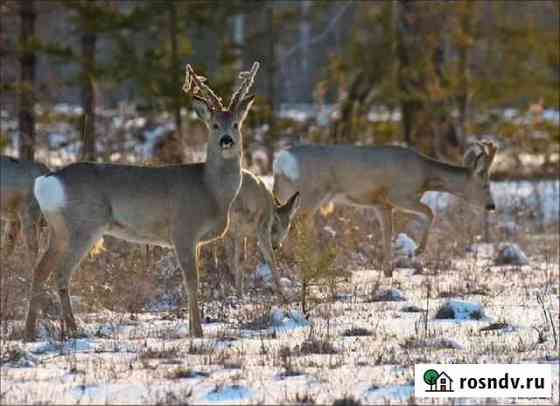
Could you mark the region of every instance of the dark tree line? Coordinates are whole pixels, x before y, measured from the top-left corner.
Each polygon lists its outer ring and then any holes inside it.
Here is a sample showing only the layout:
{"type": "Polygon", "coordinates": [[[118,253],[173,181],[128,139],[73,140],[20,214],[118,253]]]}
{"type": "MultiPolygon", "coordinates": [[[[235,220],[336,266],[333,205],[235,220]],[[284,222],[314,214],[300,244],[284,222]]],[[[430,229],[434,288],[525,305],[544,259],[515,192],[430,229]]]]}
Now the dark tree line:
{"type": "Polygon", "coordinates": [[[432,155],[449,157],[463,148],[465,134],[473,132],[473,116],[479,112],[509,107],[524,108],[538,100],[553,108],[559,106],[560,54],[557,44],[559,18],[558,3],[554,1],[521,2],[517,1],[488,2],[460,1],[421,2],[405,0],[378,2],[297,2],[285,1],[175,2],[99,0],[19,1],[8,0],[1,5],[2,102],[15,94],[20,132],[19,152],[22,157],[32,157],[35,143],[34,105],[47,99],[46,93],[56,93],[55,99],[75,90],[83,113],[78,125],[82,136],[81,159],[96,159],[96,108],[102,103],[133,100],[146,109],[171,112],[179,135],[184,125],[180,109],[188,102],[182,93],[180,83],[186,61],[193,62],[212,75],[213,85],[219,90],[232,86],[236,71],[257,59],[263,62],[258,87],[264,119],[276,129],[276,113],[284,102],[311,102],[316,94],[321,94],[322,102],[338,103],[340,115],[327,129],[325,142],[368,142],[364,119],[370,109],[380,106],[401,113],[400,128],[376,128],[375,143],[399,139],[432,155]],[[11,68],[13,59],[18,61],[16,70],[11,68]]]}

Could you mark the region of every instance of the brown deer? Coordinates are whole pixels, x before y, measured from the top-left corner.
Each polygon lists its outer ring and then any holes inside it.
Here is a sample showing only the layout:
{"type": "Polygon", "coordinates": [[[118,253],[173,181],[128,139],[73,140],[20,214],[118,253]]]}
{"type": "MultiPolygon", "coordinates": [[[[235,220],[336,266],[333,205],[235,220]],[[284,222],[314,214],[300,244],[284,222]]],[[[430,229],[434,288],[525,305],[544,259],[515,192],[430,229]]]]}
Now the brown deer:
{"type": "Polygon", "coordinates": [[[299,199],[297,193],[290,197],[284,205],[278,205],[262,180],[257,176],[246,170],[242,170],[242,185],[238,195],[232,205],[230,213],[230,226],[226,238],[226,249],[228,261],[234,274],[235,284],[239,295],[243,295],[243,276],[240,266],[240,257],[242,241],[246,237],[256,236],[259,249],[272,272],[273,280],[278,291],[285,297],[276,268],[274,251],[287,237],[292,219],[297,208],[299,199]]]}
{"type": "Polygon", "coordinates": [[[203,335],[198,304],[198,252],[200,245],[223,236],[228,227],[230,207],[238,192],[241,184],[242,135],[241,130],[243,122],[254,101],[254,96],[248,94],[260,64],[255,63],[250,71],[240,73],[241,83],[233,94],[227,107],[205,82],[205,78],[196,75],[189,64],[186,69],[186,77],[183,89],[186,93],[192,92],[194,99],[193,108],[208,129],[207,162],[198,164],[152,167],[88,163],[77,163],[45,176],[39,177],[35,182],[34,192],[51,232],[49,247],[34,270],[28,312],[25,325],[25,339],[34,340],[36,320],[44,283],[53,271],[62,307],[63,319],[68,329],[76,331],[77,327],[70,303],[68,287],[71,274],[93,245],[105,234],[133,242],[173,247],[183,272],[185,293],[188,297],[191,336],[199,337],[203,335]]]}
{"type": "Polygon", "coordinates": [[[41,218],[41,211],[33,194],[33,187],[35,178],[48,173],[49,169],[44,164],[29,160],[17,159],[6,156],[0,156],[0,218],[8,223],[4,238],[5,244],[2,251],[8,255],[12,254],[17,238],[21,233],[29,251],[35,256],[38,254],[38,236],[41,218]]]}
{"type": "Polygon", "coordinates": [[[456,166],[434,160],[411,149],[393,146],[315,145],[301,145],[281,152],[274,161],[274,193],[281,203],[298,191],[301,196],[300,208],[304,211],[305,221],[312,225],[312,217],[317,208],[330,201],[354,206],[375,208],[383,229],[384,255],[383,268],[386,276],[392,277],[392,211],[408,212],[424,218],[427,224],[416,253],[421,254],[426,248],[433,215],[431,208],[420,202],[423,193],[429,191],[442,191],[451,193],[477,205],[483,206],[488,210],[495,210],[495,205],[489,189],[489,171],[497,150],[493,143],[483,142],[472,145],[464,155],[464,166],[456,166]]]}

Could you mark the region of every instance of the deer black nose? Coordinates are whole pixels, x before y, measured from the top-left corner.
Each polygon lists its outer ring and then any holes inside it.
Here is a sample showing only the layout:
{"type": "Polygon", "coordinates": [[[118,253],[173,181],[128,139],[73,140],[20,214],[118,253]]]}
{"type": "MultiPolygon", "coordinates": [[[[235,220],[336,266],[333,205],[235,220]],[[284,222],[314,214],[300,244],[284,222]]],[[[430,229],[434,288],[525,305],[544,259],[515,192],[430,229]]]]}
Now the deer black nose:
{"type": "Polygon", "coordinates": [[[494,211],[495,209],[495,205],[494,203],[490,203],[486,205],[486,210],[490,211],[494,211]]]}
{"type": "Polygon", "coordinates": [[[221,148],[226,149],[233,147],[234,143],[234,141],[232,137],[228,135],[225,135],[220,138],[219,144],[221,148]]]}

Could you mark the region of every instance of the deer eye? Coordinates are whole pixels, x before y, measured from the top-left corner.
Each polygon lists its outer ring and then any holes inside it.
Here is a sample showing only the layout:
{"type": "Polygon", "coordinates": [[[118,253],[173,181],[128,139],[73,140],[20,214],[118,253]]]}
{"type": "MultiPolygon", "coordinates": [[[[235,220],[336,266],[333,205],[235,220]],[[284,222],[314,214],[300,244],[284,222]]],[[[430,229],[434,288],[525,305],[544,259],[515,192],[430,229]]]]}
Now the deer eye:
{"type": "Polygon", "coordinates": [[[234,130],[235,129],[238,129],[238,124],[236,121],[233,125],[234,130]]]}
{"type": "Polygon", "coordinates": [[[213,129],[217,130],[218,128],[219,130],[219,125],[215,123],[213,125],[213,129]]]}

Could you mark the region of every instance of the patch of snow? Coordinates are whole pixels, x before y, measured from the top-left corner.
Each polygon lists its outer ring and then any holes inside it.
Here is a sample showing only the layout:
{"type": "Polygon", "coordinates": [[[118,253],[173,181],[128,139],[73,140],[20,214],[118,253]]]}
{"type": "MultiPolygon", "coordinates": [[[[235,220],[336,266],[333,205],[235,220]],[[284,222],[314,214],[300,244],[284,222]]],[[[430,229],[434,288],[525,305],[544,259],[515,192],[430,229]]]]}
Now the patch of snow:
{"type": "Polygon", "coordinates": [[[153,157],[155,153],[155,147],[158,143],[160,141],[170,133],[175,131],[175,123],[170,122],[145,131],[144,134],[146,142],[140,146],[142,155],[143,155],[144,159],[149,159],[153,157]]]}
{"type": "Polygon", "coordinates": [[[305,317],[301,311],[293,310],[287,312],[281,309],[277,309],[273,310],[271,314],[271,322],[273,330],[280,332],[285,332],[302,328],[311,324],[305,317]]]}
{"type": "Polygon", "coordinates": [[[474,254],[477,258],[492,258],[495,254],[495,248],[494,244],[490,243],[477,243],[469,245],[466,249],[466,252],[474,254]]]}
{"type": "MultiPolygon", "coordinates": [[[[86,353],[95,351],[97,344],[94,340],[86,338],[79,338],[77,339],[69,339],[64,342],[63,349],[64,352],[82,352],[86,353]]],[[[28,346],[28,350],[35,354],[43,354],[55,352],[60,352],[60,344],[50,341],[39,341],[41,342],[31,343],[28,346]]]]}
{"type": "Polygon", "coordinates": [[[367,402],[374,402],[375,399],[390,399],[399,400],[403,401],[408,399],[413,396],[414,392],[414,385],[394,385],[371,390],[368,390],[365,395],[367,402]]]}
{"type": "Polygon", "coordinates": [[[498,253],[495,259],[495,265],[517,265],[521,266],[530,264],[526,255],[517,244],[513,243],[500,243],[498,247],[498,253]]]}
{"type": "Polygon", "coordinates": [[[83,114],[83,110],[81,106],[73,105],[71,105],[67,103],[58,103],[53,106],[53,112],[59,114],[67,115],[72,116],[79,116],[83,114]]]}
{"type": "Polygon", "coordinates": [[[282,277],[281,279],[280,277],[280,284],[282,287],[283,288],[291,288],[293,285],[293,281],[290,279],[286,277],[282,277]]]}
{"type": "Polygon", "coordinates": [[[254,394],[254,392],[245,386],[235,385],[230,386],[226,386],[210,392],[202,399],[206,401],[215,403],[230,404],[235,401],[240,401],[250,399],[254,394]]]}
{"type": "Polygon", "coordinates": [[[415,241],[410,238],[409,236],[404,233],[399,233],[397,237],[393,243],[393,249],[394,255],[399,256],[403,256],[410,257],[414,256],[416,251],[418,247],[415,241]]]}
{"type": "Polygon", "coordinates": [[[103,384],[101,385],[79,385],[71,389],[70,393],[77,402],[88,404],[97,403],[108,404],[119,403],[142,404],[144,399],[149,395],[149,386],[138,384],[103,384]]]}
{"type": "MultiPolygon", "coordinates": [[[[530,181],[503,181],[490,183],[490,189],[496,205],[503,214],[507,221],[513,221],[520,208],[528,208],[534,210],[544,224],[553,224],[560,221],[560,213],[558,209],[560,206],[560,182],[557,180],[547,181],[538,182],[530,181]]],[[[428,192],[423,195],[421,201],[427,205],[436,213],[443,213],[447,211],[451,205],[452,201],[457,198],[450,194],[443,192],[428,192]]]]}
{"type": "Polygon", "coordinates": [[[255,278],[261,281],[266,284],[270,284],[272,281],[272,271],[270,267],[267,263],[261,263],[257,265],[257,268],[255,274],[255,278]]]}
{"type": "Polygon", "coordinates": [[[396,122],[400,121],[401,117],[401,113],[396,110],[389,110],[383,107],[379,107],[373,109],[368,112],[367,117],[368,121],[373,122],[387,122],[389,121],[396,122]]]}
{"type": "Polygon", "coordinates": [[[558,110],[547,109],[543,111],[542,118],[547,121],[549,121],[553,123],[558,124],[560,123],[560,111],[558,110]]]}
{"type": "Polygon", "coordinates": [[[503,212],[507,220],[513,221],[518,213],[520,208],[527,208],[535,211],[541,221],[545,224],[553,224],[560,221],[560,212],[558,209],[560,206],[560,180],[535,182],[527,181],[515,181],[491,182],[491,192],[494,198],[496,206],[503,212]]]}

